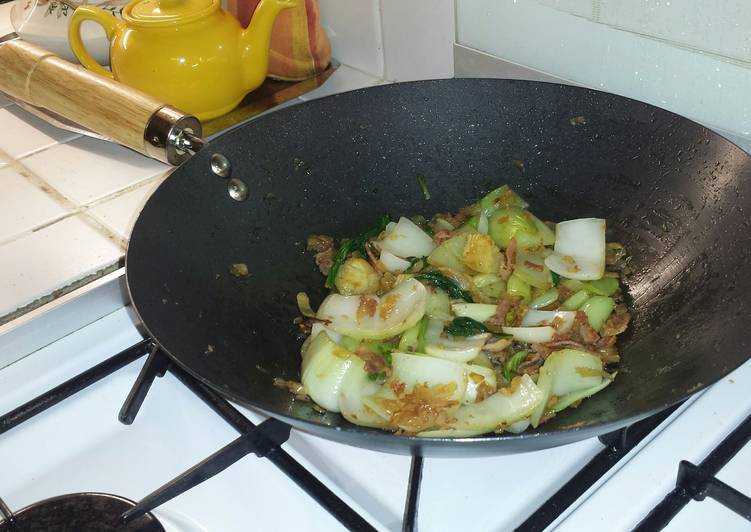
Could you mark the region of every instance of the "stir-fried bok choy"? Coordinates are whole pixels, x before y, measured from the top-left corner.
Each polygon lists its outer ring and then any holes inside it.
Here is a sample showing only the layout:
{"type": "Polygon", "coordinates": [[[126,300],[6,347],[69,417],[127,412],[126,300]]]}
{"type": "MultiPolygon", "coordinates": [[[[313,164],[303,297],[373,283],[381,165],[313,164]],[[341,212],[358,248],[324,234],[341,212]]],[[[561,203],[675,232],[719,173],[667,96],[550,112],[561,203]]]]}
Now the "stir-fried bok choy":
{"type": "Polygon", "coordinates": [[[301,383],[280,382],[297,397],[312,400],[318,409],[339,413],[351,423],[426,437],[464,437],[502,431],[520,432],[545,421],[607,387],[614,379],[619,358],[615,338],[627,328],[631,317],[623,301],[620,277],[626,255],[619,243],[606,243],[606,221],[592,217],[551,223],[529,212],[529,204],[505,184],[457,213],[441,213],[428,220],[421,216],[391,221],[386,215],[369,230],[339,241],[327,235],[311,235],[307,242],[331,292],[314,309],[305,293],[296,294],[302,316],[297,320],[308,334],[302,347],[301,383]],[[607,253],[616,246],[619,254],[607,253]]]}

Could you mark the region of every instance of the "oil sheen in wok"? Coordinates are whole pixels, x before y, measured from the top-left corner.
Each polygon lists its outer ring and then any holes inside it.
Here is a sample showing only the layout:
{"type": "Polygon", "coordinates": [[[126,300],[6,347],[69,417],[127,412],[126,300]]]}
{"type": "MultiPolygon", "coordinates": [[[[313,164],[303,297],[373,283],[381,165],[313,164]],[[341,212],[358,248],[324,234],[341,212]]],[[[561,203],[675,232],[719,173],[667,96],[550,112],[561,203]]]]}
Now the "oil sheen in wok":
{"type": "Polygon", "coordinates": [[[419,216],[392,221],[386,216],[371,231],[339,241],[327,235],[311,235],[307,242],[331,292],[314,312],[305,293],[297,294],[302,317],[298,320],[307,337],[302,346],[301,382],[276,381],[300,397],[311,400],[323,410],[338,412],[353,424],[430,437],[462,437],[502,431],[520,432],[545,422],[563,409],[573,408],[614,381],[619,357],[615,338],[627,328],[631,317],[622,299],[619,273],[628,259],[621,244],[605,242],[606,220],[588,217],[552,223],[529,212],[527,203],[505,184],[457,213],[436,214],[429,220],[419,216]]]}

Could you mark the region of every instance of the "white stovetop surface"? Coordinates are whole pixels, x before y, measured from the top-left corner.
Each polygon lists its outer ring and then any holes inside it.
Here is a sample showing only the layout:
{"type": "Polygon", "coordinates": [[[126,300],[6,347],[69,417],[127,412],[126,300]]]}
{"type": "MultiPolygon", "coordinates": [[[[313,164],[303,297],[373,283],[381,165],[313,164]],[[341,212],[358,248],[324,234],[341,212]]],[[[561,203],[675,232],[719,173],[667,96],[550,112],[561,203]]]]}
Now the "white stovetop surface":
{"type": "MultiPolygon", "coordinates": [[[[3,472],[0,476],[0,496],[14,509],[54,495],[85,490],[111,492],[134,499],[142,497],[231,441],[237,434],[170,375],[156,380],[133,426],[123,426],[117,420],[117,413],[143,362],[143,358],[0,437],[3,472]]],[[[553,528],[566,531],[630,529],[673,487],[679,459],[698,462],[751,411],[751,362],[747,364],[679,410],[576,504],[574,511],[562,516],[553,528]]],[[[563,447],[521,455],[476,459],[426,459],[419,512],[419,530],[509,530],[520,523],[603,447],[595,438],[563,447]]],[[[237,532],[248,530],[289,530],[310,531],[342,529],[338,523],[266,461],[250,455],[213,478],[155,511],[175,531],[237,532]]],[[[400,530],[410,458],[356,449],[293,431],[284,448],[334,491],[381,530],[400,530]]],[[[0,371],[0,415],[139,340],[128,308],[115,312],[0,371]]],[[[709,523],[726,531],[747,530],[747,522],[712,502],[692,503],[667,529],[677,531],[709,529],[709,523]]],[[[745,493],[751,492],[751,448],[747,448],[719,476],[745,493]]],[[[254,422],[262,419],[258,415],[242,409],[254,422]]]]}

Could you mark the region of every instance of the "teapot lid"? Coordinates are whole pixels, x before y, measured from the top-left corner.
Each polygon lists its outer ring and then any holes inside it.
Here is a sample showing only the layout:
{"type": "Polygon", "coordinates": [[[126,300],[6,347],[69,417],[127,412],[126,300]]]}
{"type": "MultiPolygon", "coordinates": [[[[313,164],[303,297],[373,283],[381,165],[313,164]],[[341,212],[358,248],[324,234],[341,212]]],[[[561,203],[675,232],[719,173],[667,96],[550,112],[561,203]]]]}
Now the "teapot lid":
{"type": "Polygon", "coordinates": [[[131,0],[123,10],[123,18],[129,22],[141,25],[171,25],[177,23],[186,23],[201,18],[219,8],[220,0],[131,0]]]}

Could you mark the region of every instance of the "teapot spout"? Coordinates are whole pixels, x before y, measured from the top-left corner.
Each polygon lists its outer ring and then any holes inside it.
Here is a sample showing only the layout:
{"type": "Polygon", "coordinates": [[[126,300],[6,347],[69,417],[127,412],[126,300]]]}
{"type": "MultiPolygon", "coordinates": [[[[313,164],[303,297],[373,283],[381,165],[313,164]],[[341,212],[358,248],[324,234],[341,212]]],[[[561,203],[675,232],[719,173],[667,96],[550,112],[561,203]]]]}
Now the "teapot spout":
{"type": "Polygon", "coordinates": [[[269,62],[269,54],[271,35],[275,20],[279,13],[285,9],[297,6],[296,0],[261,0],[258,4],[247,28],[242,31],[240,40],[241,54],[245,67],[244,77],[247,92],[253,90],[262,84],[267,74],[269,62]]]}

